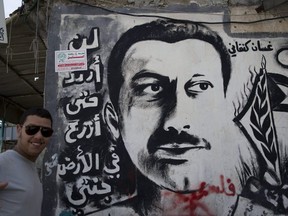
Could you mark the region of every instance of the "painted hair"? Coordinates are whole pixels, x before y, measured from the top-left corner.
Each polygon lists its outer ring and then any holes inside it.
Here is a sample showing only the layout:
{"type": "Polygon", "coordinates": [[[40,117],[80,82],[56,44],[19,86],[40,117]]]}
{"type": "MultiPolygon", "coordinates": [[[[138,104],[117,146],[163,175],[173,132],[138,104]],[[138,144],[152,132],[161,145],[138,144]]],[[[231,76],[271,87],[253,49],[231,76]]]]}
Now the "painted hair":
{"type": "Polygon", "coordinates": [[[123,82],[123,77],[121,69],[123,60],[128,49],[134,44],[141,41],[152,40],[156,40],[169,43],[173,43],[187,39],[197,39],[211,44],[215,48],[219,55],[221,60],[224,92],[224,96],[226,93],[231,73],[231,62],[229,54],[226,47],[223,42],[221,37],[215,32],[206,26],[198,23],[187,21],[164,19],[166,20],[160,19],[151,22],[136,26],[123,33],[113,48],[108,61],[108,82],[111,101],[116,109],[118,109],[119,92],[123,82]]]}
{"type": "Polygon", "coordinates": [[[51,122],[51,127],[53,123],[53,121],[52,117],[49,111],[43,108],[38,108],[34,107],[36,108],[31,108],[25,111],[21,116],[19,122],[20,125],[23,125],[25,122],[28,116],[33,115],[35,115],[39,117],[49,119],[51,122]]]}

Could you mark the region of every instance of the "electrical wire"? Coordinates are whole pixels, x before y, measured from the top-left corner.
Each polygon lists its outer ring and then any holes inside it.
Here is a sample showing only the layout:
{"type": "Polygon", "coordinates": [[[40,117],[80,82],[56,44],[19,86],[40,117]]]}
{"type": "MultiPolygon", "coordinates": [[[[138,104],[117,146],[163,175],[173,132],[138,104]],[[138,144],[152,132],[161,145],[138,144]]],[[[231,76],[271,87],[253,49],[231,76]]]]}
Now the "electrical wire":
{"type": "Polygon", "coordinates": [[[31,49],[34,51],[35,67],[35,71],[34,69],[35,74],[38,74],[39,55],[39,47],[38,38],[39,22],[39,0],[37,2],[36,20],[36,24],[35,37],[32,42],[30,48],[31,49]]]}
{"type": "Polygon", "coordinates": [[[11,18],[10,27],[8,38],[9,42],[8,41],[8,46],[6,48],[6,73],[10,72],[9,71],[9,57],[10,57],[12,61],[13,52],[13,49],[11,47],[12,29],[13,25],[13,21],[11,18]]]}

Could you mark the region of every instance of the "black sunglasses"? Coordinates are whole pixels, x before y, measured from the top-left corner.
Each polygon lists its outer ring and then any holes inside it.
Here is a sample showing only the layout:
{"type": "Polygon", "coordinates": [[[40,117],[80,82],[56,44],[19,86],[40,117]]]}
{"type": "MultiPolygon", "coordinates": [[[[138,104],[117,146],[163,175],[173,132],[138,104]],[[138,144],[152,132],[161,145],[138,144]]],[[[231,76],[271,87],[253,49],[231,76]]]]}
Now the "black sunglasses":
{"type": "Polygon", "coordinates": [[[25,126],[25,131],[27,135],[34,135],[40,130],[43,137],[50,137],[53,133],[53,129],[46,127],[37,126],[33,125],[27,125],[29,126],[25,126]]]}

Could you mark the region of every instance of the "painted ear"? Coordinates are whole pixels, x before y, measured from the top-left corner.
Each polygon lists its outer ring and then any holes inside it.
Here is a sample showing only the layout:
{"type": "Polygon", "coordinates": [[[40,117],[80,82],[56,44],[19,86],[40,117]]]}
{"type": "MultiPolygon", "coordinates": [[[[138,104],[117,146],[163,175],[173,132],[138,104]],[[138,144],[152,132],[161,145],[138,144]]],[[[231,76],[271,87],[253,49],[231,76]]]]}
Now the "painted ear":
{"type": "Polygon", "coordinates": [[[119,127],[118,125],[119,123],[117,114],[113,106],[109,101],[108,103],[106,103],[104,110],[104,117],[106,125],[107,125],[110,132],[115,141],[120,137],[119,127]]]}

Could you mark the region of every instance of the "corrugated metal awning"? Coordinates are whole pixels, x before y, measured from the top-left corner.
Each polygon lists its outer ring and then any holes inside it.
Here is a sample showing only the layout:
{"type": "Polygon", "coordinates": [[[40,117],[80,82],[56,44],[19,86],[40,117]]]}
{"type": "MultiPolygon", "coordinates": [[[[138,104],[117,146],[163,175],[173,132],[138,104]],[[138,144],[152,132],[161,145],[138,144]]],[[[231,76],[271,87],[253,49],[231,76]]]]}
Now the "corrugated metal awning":
{"type": "Polygon", "coordinates": [[[47,45],[45,41],[46,37],[45,12],[45,8],[38,6],[38,8],[34,5],[33,10],[29,10],[24,13],[19,9],[12,15],[6,19],[6,25],[8,36],[8,44],[0,44],[0,119],[13,123],[17,123],[19,117],[23,111],[33,106],[43,106],[43,99],[44,85],[45,71],[46,53],[47,45]]]}

